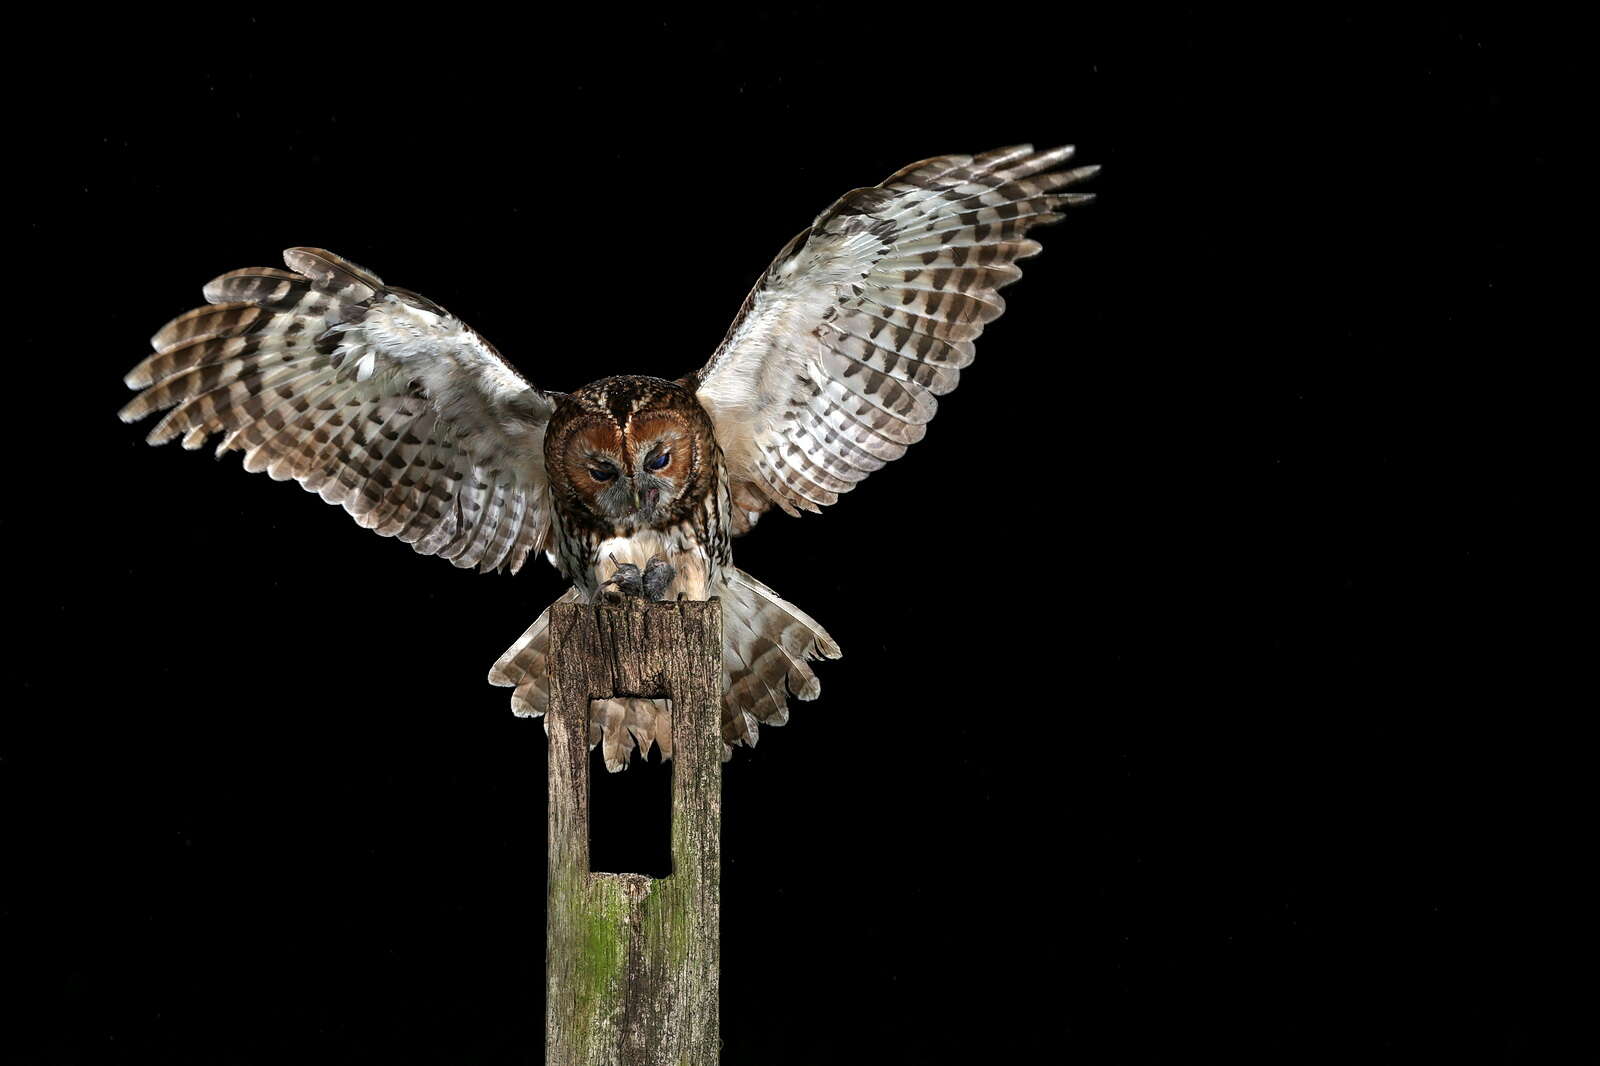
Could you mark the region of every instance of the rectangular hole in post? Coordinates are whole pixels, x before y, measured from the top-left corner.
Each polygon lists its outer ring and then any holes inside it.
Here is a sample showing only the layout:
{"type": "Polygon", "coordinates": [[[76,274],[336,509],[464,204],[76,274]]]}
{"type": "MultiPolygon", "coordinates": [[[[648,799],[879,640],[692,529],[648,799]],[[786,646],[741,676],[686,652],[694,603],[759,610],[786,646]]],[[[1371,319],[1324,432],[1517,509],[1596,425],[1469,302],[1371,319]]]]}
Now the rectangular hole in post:
{"type": "Polygon", "coordinates": [[[590,753],[589,851],[591,872],[632,873],[659,879],[672,873],[671,835],[672,763],[661,759],[659,749],[652,748],[648,760],[634,755],[624,770],[614,773],[607,770],[600,746],[590,753]]]}

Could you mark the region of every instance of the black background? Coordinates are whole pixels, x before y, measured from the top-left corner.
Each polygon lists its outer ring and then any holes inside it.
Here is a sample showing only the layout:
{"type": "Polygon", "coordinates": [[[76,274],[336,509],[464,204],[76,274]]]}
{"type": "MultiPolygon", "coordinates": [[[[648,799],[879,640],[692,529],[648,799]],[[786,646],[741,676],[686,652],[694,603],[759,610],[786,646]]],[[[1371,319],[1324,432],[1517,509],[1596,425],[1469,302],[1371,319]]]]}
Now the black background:
{"type": "Polygon", "coordinates": [[[538,1062],[542,1029],[544,739],[484,674],[564,583],[537,560],[516,578],[466,573],[373,536],[302,491],[174,447],[152,450],[114,416],[149,335],[225,269],[274,264],[283,246],[324,245],[450,307],[541,385],[565,389],[619,371],[676,376],[701,364],[769,257],[834,197],[923,157],[1018,142],[1077,143],[1080,161],[1104,164],[1096,203],[1052,229],[924,443],[820,517],[770,517],[735,549],[738,562],[828,625],[846,656],[819,668],[824,694],[725,768],[722,1014],[725,1063],[1009,1061],[1525,1062],[1544,1058],[1547,815],[1564,785],[1541,767],[1543,701],[1518,673],[1527,628],[1512,533],[1537,494],[1516,461],[1548,314],[1570,284],[1538,247],[1559,226],[1575,70],[1555,28],[1480,17],[1401,21],[1339,12],[1257,22],[1039,9],[809,8],[723,20],[601,11],[569,23],[258,8],[192,21],[42,22],[14,37],[11,100],[27,197],[13,202],[12,458],[3,534],[12,575],[0,781],[4,805],[2,1059],[25,1063],[538,1062]]]}

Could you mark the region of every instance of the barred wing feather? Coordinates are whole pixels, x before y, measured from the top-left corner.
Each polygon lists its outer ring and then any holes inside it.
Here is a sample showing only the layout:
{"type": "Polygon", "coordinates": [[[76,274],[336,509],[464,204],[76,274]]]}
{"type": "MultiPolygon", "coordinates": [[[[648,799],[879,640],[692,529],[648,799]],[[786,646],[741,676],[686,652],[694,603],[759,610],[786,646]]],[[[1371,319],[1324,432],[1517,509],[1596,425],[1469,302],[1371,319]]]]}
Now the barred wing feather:
{"type": "Polygon", "coordinates": [[[936,397],[951,391],[974,355],[973,341],[1006,307],[997,290],[1022,276],[1016,261],[1039,252],[1041,245],[1025,236],[1029,228],[1061,219],[1060,208],[1092,198],[1060,190],[1093,174],[1099,168],[1053,169],[1073,155],[1070,146],[1039,152],[1024,144],[973,156],[944,156],[912,164],[876,186],[847,193],[785,247],[750,294],[717,352],[692,382],[710,416],[730,470],[738,533],[745,531],[772,504],[791,514],[828,505],[922,437],[937,408],[936,397]]]}
{"type": "Polygon", "coordinates": [[[442,308],[322,249],[292,248],[283,254],[289,270],[251,268],[224,274],[204,288],[208,305],[178,317],[151,338],[155,352],[126,375],[127,386],[141,391],[119,413],[128,423],[165,410],[147,439],[153,445],[180,438],[185,448],[199,448],[211,435],[222,434],[217,452],[243,451],[245,469],[296,481],[331,503],[341,505],[363,526],[464,567],[517,570],[546,541],[551,509],[543,465],[543,439],[554,401],[519,376],[484,339],[442,308]]]}

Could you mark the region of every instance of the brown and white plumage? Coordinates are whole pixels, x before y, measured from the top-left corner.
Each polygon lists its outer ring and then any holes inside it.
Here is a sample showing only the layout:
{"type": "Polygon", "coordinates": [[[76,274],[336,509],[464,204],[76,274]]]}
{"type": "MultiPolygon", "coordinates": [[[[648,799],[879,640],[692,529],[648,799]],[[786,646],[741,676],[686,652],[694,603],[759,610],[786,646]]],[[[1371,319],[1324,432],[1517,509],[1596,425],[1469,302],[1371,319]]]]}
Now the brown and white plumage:
{"type": "Polygon", "coordinates": [[[209,305],[176,318],[151,339],[155,352],[124,377],[129,387],[143,390],[119,412],[126,422],[170,408],[146,438],[155,445],[181,436],[185,448],[198,448],[211,434],[223,434],[217,451],[243,450],[245,469],[296,481],[329,502],[340,504],[362,525],[465,567],[519,569],[531,550],[544,544],[551,514],[541,444],[554,401],[522,380],[479,335],[437,306],[320,249],[294,248],[283,256],[293,272],[261,267],[226,273],[204,287],[209,305]]]}
{"type": "MultiPolygon", "coordinates": [[[[1089,197],[1061,191],[1096,168],[1053,169],[1072,156],[1070,147],[1036,153],[1027,145],[970,156],[943,156],[910,165],[877,186],[847,193],[785,247],[749,295],[720,347],[701,371],[677,382],[638,377],[605,378],[569,394],[539,391],[515,372],[485,340],[445,310],[326,251],[298,247],[284,253],[288,269],[235,270],[206,285],[207,306],[179,317],[155,334],[152,353],[124,379],[139,392],[120,414],[127,421],[166,411],[147,439],[195,448],[220,433],[218,451],[243,450],[245,468],[299,483],[344,508],[364,526],[465,567],[518,569],[539,549],[575,584],[563,600],[592,598],[616,563],[643,566],[658,555],[677,569],[668,593],[724,601],[724,742],[754,745],[761,726],[787,722],[789,698],[815,699],[821,686],[808,662],[839,655],[838,646],[810,616],[732,565],[730,543],[773,505],[789,513],[820,510],[920,440],[941,396],[954,388],[984,326],[1005,309],[997,290],[1021,277],[1016,262],[1041,250],[1025,233],[1089,197]]],[[[671,756],[670,710],[655,700],[609,700],[592,708],[591,738],[614,771],[654,744],[671,756]]],[[[490,682],[512,687],[515,713],[540,716],[548,703],[547,612],[494,664],[490,682]]]]}
{"type": "Polygon", "coordinates": [[[752,291],[720,347],[695,379],[696,395],[712,417],[747,525],[771,504],[791,513],[820,510],[921,439],[937,408],[936,397],[954,389],[984,327],[1006,308],[997,290],[1022,276],[1016,260],[1039,253],[1041,245],[1024,236],[1031,227],[1059,220],[1059,209],[1090,197],[1059,191],[1099,169],[1049,170],[1072,156],[1071,146],[1037,153],[1025,145],[969,156],[944,156],[909,165],[878,186],[847,192],[784,248],[752,291]]]}

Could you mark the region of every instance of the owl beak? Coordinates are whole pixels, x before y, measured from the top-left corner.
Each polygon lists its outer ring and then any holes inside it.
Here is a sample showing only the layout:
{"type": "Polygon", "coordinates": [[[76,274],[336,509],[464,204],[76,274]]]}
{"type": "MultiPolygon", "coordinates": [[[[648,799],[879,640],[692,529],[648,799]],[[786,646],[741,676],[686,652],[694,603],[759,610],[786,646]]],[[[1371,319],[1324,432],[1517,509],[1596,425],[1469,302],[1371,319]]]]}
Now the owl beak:
{"type": "Polygon", "coordinates": [[[630,483],[631,498],[634,512],[641,515],[645,515],[654,509],[661,495],[659,488],[653,487],[645,488],[635,481],[630,483]]]}

